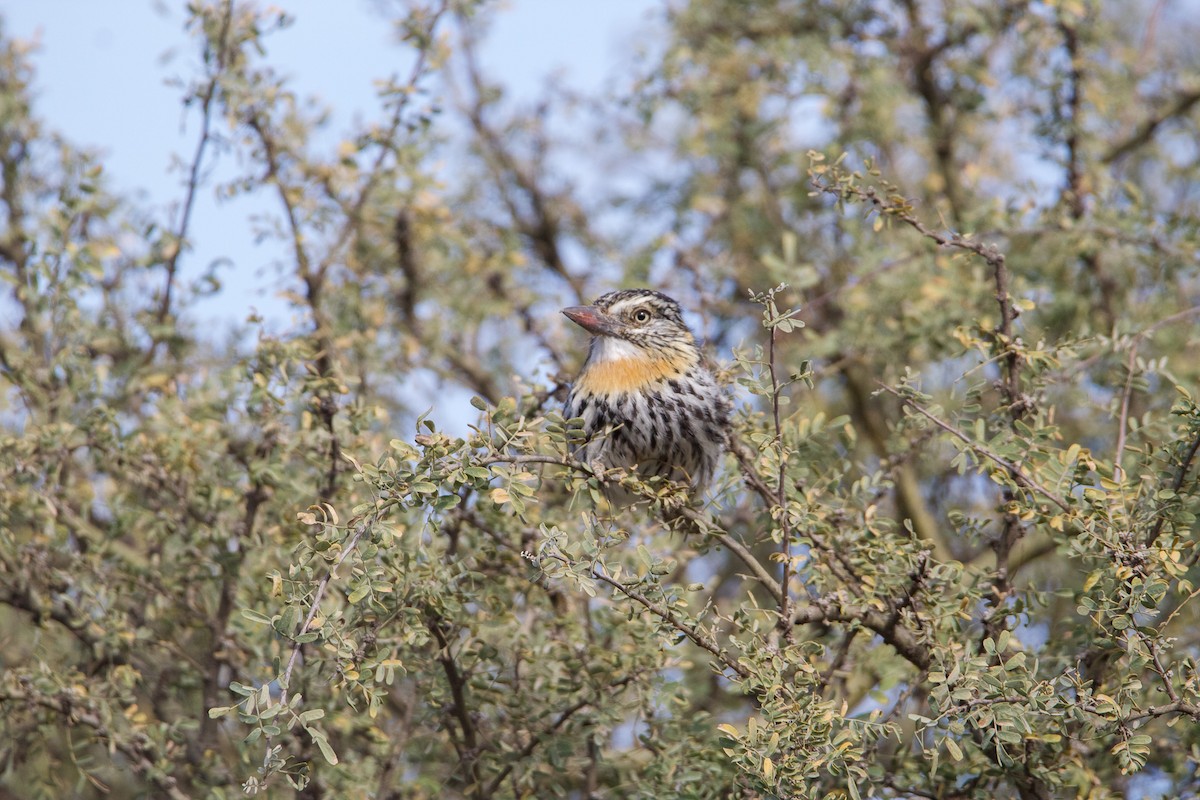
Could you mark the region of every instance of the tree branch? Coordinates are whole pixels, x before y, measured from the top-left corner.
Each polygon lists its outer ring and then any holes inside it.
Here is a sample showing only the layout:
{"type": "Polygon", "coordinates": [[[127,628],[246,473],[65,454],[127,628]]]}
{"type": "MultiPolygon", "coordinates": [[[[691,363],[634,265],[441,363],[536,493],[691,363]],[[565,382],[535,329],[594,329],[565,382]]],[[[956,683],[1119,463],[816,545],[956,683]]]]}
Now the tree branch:
{"type": "Polygon", "coordinates": [[[932,662],[932,656],[928,647],[920,641],[916,634],[899,624],[898,613],[887,614],[874,608],[845,606],[836,600],[829,599],[798,604],[794,610],[792,619],[793,625],[809,624],[818,622],[835,623],[858,623],[879,635],[883,641],[890,645],[904,658],[920,670],[927,670],[932,662]]]}
{"type": "Polygon", "coordinates": [[[462,739],[462,747],[459,752],[460,759],[470,776],[470,781],[477,797],[486,797],[479,777],[479,742],[476,727],[467,704],[466,695],[466,678],[458,668],[450,649],[450,644],[442,627],[444,620],[439,614],[426,606],[426,626],[435,638],[439,648],[436,658],[443,670],[449,687],[454,705],[452,711],[459,726],[462,739]]]}
{"type": "Polygon", "coordinates": [[[1153,139],[1160,127],[1169,121],[1187,114],[1200,102],[1200,87],[1193,87],[1179,92],[1163,109],[1144,120],[1130,136],[1112,146],[1100,159],[1103,164],[1109,165],[1147,144],[1153,139]]]}
{"type": "Polygon", "coordinates": [[[1027,475],[1016,465],[988,449],[972,441],[964,434],[935,416],[911,399],[904,396],[894,388],[880,383],[881,388],[901,400],[901,402],[965,444],[973,452],[995,463],[1009,472],[1016,482],[1023,487],[1041,495],[1063,511],[1068,513],[1072,510],[1070,506],[1035,480],[1027,475]]]}
{"type": "Polygon", "coordinates": [[[697,628],[681,620],[667,608],[653,601],[636,591],[609,576],[598,568],[593,567],[591,573],[594,578],[608,584],[625,596],[641,605],[657,617],[684,635],[696,645],[711,653],[722,664],[743,679],[749,679],[751,672],[727,654],[711,637],[707,636],[697,628]]]}
{"type": "MultiPolygon", "coordinates": [[[[596,698],[583,698],[572,704],[559,713],[552,722],[541,731],[533,735],[528,743],[500,771],[488,784],[482,796],[490,797],[497,791],[500,785],[514,769],[516,764],[532,755],[538,746],[555,733],[574,715],[585,708],[596,704],[596,698]]],[[[636,678],[638,674],[630,674],[623,677],[609,684],[607,688],[613,689],[625,687],[636,678]]]]}
{"type": "Polygon", "coordinates": [[[173,237],[172,250],[166,261],[166,280],[161,299],[155,317],[158,324],[163,324],[170,313],[179,260],[185,247],[196,197],[201,183],[200,173],[206,152],[212,140],[212,112],[220,81],[225,69],[229,46],[228,40],[233,18],[233,0],[225,0],[222,10],[220,29],[216,39],[214,64],[204,88],[199,95],[200,102],[201,130],[190,164],[183,205],[173,237]]]}
{"type": "Polygon", "coordinates": [[[788,506],[786,488],[787,453],[783,441],[781,417],[781,398],[782,386],[778,378],[776,352],[778,328],[773,326],[769,329],[768,367],[771,384],[771,403],[775,445],[778,449],[779,466],[776,481],[774,506],[778,509],[781,536],[780,551],[782,558],[782,577],[778,596],[779,610],[779,624],[789,645],[794,643],[794,626],[789,623],[790,618],[791,550],[792,531],[788,506]]]}
{"type": "Polygon", "coordinates": [[[1119,482],[1123,480],[1122,462],[1126,446],[1128,419],[1133,388],[1133,379],[1137,356],[1141,344],[1160,328],[1172,323],[1200,314],[1200,306],[1195,306],[1169,316],[1149,326],[1140,332],[1132,339],[1126,363],[1126,380],[1123,388],[1121,405],[1118,417],[1118,427],[1114,460],[1114,478],[1119,482]]]}
{"type": "MultiPolygon", "coordinates": [[[[1181,488],[1200,447],[1200,430],[1197,430],[1178,467],[1178,471],[1172,486],[1172,491],[1177,494],[1181,488]]],[[[1166,520],[1165,512],[1160,512],[1144,543],[1146,547],[1152,546],[1160,536],[1166,520]]]]}

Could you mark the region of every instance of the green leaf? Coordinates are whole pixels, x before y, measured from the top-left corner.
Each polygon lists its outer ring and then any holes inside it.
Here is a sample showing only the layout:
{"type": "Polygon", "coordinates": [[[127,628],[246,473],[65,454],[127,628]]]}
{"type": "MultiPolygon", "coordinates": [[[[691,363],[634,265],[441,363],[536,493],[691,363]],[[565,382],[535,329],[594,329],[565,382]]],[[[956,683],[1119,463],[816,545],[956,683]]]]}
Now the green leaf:
{"type": "Polygon", "coordinates": [[[459,495],[451,494],[439,496],[434,502],[433,506],[436,511],[444,511],[457,506],[461,503],[462,499],[459,495]]]}
{"type": "Polygon", "coordinates": [[[284,609],[281,615],[273,622],[275,630],[283,636],[290,637],[299,620],[299,609],[293,605],[288,605],[284,609]]]}
{"type": "Polygon", "coordinates": [[[272,618],[256,610],[247,608],[243,608],[241,611],[242,616],[250,621],[262,624],[271,625],[273,622],[272,618]]]}
{"type": "Polygon", "coordinates": [[[329,744],[325,733],[319,729],[311,726],[306,726],[305,730],[309,733],[313,741],[318,747],[322,755],[330,765],[336,765],[339,763],[337,755],[329,744]]]}

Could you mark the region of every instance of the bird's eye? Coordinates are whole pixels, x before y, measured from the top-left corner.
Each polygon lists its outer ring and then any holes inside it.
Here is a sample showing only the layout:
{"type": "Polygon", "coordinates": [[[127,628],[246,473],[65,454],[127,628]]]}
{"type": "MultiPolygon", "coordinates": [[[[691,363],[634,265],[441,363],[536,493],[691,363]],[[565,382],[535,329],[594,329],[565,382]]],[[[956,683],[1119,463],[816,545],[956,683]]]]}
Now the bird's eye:
{"type": "Polygon", "coordinates": [[[633,320],[638,323],[645,323],[651,320],[651,313],[646,309],[639,309],[633,313],[633,320]]]}

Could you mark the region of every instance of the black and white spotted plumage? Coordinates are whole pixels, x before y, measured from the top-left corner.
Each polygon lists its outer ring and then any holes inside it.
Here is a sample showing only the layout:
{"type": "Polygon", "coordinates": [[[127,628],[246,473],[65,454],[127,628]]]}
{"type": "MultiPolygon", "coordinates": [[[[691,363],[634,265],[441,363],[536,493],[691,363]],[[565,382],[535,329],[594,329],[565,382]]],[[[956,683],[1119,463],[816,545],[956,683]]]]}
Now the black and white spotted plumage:
{"type": "Polygon", "coordinates": [[[703,362],[695,338],[683,320],[679,305],[671,298],[652,290],[627,290],[605,294],[592,305],[565,309],[565,315],[593,334],[588,356],[572,388],[565,411],[568,418],[582,417],[588,440],[580,447],[579,456],[587,462],[607,468],[635,468],[644,476],[659,476],[690,485],[695,493],[710,484],[726,440],[732,403],[703,362]]]}

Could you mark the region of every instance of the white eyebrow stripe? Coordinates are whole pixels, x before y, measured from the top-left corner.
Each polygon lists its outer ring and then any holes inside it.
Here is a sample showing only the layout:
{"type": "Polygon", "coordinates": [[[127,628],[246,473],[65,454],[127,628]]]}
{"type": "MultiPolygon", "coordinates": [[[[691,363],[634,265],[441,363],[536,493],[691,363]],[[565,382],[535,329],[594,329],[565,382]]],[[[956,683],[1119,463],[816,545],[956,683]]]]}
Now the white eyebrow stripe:
{"type": "Polygon", "coordinates": [[[615,315],[623,312],[633,306],[644,304],[644,298],[636,297],[631,297],[619,301],[609,308],[609,313],[615,315]]]}

